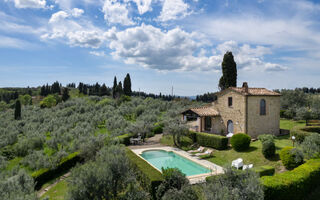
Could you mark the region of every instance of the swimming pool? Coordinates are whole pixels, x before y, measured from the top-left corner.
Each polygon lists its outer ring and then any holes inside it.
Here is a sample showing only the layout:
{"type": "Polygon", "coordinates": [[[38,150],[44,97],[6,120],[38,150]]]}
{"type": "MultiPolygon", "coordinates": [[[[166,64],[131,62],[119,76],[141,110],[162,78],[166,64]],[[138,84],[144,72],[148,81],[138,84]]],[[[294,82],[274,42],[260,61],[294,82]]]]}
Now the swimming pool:
{"type": "Polygon", "coordinates": [[[177,168],[181,170],[186,176],[190,176],[202,174],[209,173],[212,171],[194,162],[175,153],[171,151],[159,150],[149,150],[147,151],[142,152],[141,156],[159,170],[161,171],[162,168],[177,168]]]}

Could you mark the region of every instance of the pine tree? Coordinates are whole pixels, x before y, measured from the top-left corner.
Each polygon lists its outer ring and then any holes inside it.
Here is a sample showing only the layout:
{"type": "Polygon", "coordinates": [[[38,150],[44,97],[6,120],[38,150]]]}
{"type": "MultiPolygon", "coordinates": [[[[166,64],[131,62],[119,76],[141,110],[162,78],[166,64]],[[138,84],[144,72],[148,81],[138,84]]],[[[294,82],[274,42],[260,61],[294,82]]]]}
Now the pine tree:
{"type": "Polygon", "coordinates": [[[63,101],[67,101],[70,97],[69,93],[69,89],[67,87],[63,89],[62,94],[62,99],[63,101]]]}
{"type": "Polygon", "coordinates": [[[14,116],[15,120],[17,120],[21,119],[21,105],[20,100],[17,100],[15,104],[15,109],[14,116]]]}
{"type": "Polygon", "coordinates": [[[130,96],[132,95],[131,84],[131,79],[129,73],[127,73],[126,78],[125,76],[123,87],[123,91],[125,95],[130,96]]]}
{"type": "Polygon", "coordinates": [[[117,84],[117,79],[115,75],[114,80],[113,87],[112,88],[112,92],[113,98],[116,98],[116,94],[117,84]]]}
{"type": "Polygon", "coordinates": [[[223,74],[219,81],[219,87],[221,91],[230,87],[236,87],[237,85],[237,70],[236,63],[234,60],[233,53],[228,51],[224,56],[222,64],[222,74],[223,74]]]}
{"type": "Polygon", "coordinates": [[[100,89],[100,93],[99,94],[100,96],[104,96],[108,94],[108,90],[105,84],[103,84],[100,89]]]}

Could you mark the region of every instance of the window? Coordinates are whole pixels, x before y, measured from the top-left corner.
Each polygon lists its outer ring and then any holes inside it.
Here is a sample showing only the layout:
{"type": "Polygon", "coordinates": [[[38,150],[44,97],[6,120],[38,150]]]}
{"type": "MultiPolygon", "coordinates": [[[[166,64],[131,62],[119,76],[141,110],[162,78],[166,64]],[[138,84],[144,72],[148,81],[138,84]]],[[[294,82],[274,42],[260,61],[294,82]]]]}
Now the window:
{"type": "Polygon", "coordinates": [[[260,104],[260,115],[266,115],[266,101],[263,99],[261,99],[260,104]]]}
{"type": "Polygon", "coordinates": [[[228,97],[228,106],[231,107],[232,105],[232,97],[228,97]]]}

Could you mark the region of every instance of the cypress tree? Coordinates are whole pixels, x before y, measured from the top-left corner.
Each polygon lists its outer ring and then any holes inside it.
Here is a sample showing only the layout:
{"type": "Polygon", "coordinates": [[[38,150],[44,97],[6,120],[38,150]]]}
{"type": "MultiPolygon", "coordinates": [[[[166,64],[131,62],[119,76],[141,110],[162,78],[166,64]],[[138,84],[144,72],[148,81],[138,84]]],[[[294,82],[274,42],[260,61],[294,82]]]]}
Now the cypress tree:
{"type": "Polygon", "coordinates": [[[127,73],[126,78],[125,76],[123,87],[123,91],[125,95],[130,96],[132,95],[131,84],[131,79],[129,73],[127,73]]]}
{"type": "Polygon", "coordinates": [[[68,88],[64,88],[62,92],[62,99],[63,101],[67,101],[70,97],[69,93],[69,89],[68,88]]]}
{"type": "Polygon", "coordinates": [[[228,88],[229,87],[236,87],[237,85],[237,70],[236,63],[234,60],[234,58],[232,52],[229,52],[229,51],[225,53],[222,64],[222,74],[223,74],[219,81],[219,86],[220,90],[223,90],[228,88]]]}
{"type": "Polygon", "coordinates": [[[105,84],[103,84],[100,89],[100,96],[104,96],[108,94],[108,90],[105,84]]]}
{"type": "Polygon", "coordinates": [[[119,98],[123,93],[123,89],[121,81],[120,81],[117,86],[116,89],[116,93],[119,98]]]}
{"type": "Polygon", "coordinates": [[[112,89],[112,92],[113,98],[116,98],[116,94],[117,90],[116,92],[117,86],[117,79],[115,75],[112,89]]]}
{"type": "Polygon", "coordinates": [[[14,116],[15,120],[17,120],[21,119],[21,105],[20,100],[17,100],[15,104],[15,109],[14,116]]]}

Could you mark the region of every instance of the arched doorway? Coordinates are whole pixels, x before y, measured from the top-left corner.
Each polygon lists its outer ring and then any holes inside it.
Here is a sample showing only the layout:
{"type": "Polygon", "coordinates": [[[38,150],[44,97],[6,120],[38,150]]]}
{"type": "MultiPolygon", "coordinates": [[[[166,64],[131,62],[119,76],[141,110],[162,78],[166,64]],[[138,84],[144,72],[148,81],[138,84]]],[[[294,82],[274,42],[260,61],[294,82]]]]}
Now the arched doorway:
{"type": "Polygon", "coordinates": [[[228,133],[234,133],[234,128],[232,120],[228,120],[227,125],[227,129],[228,133]]]}

